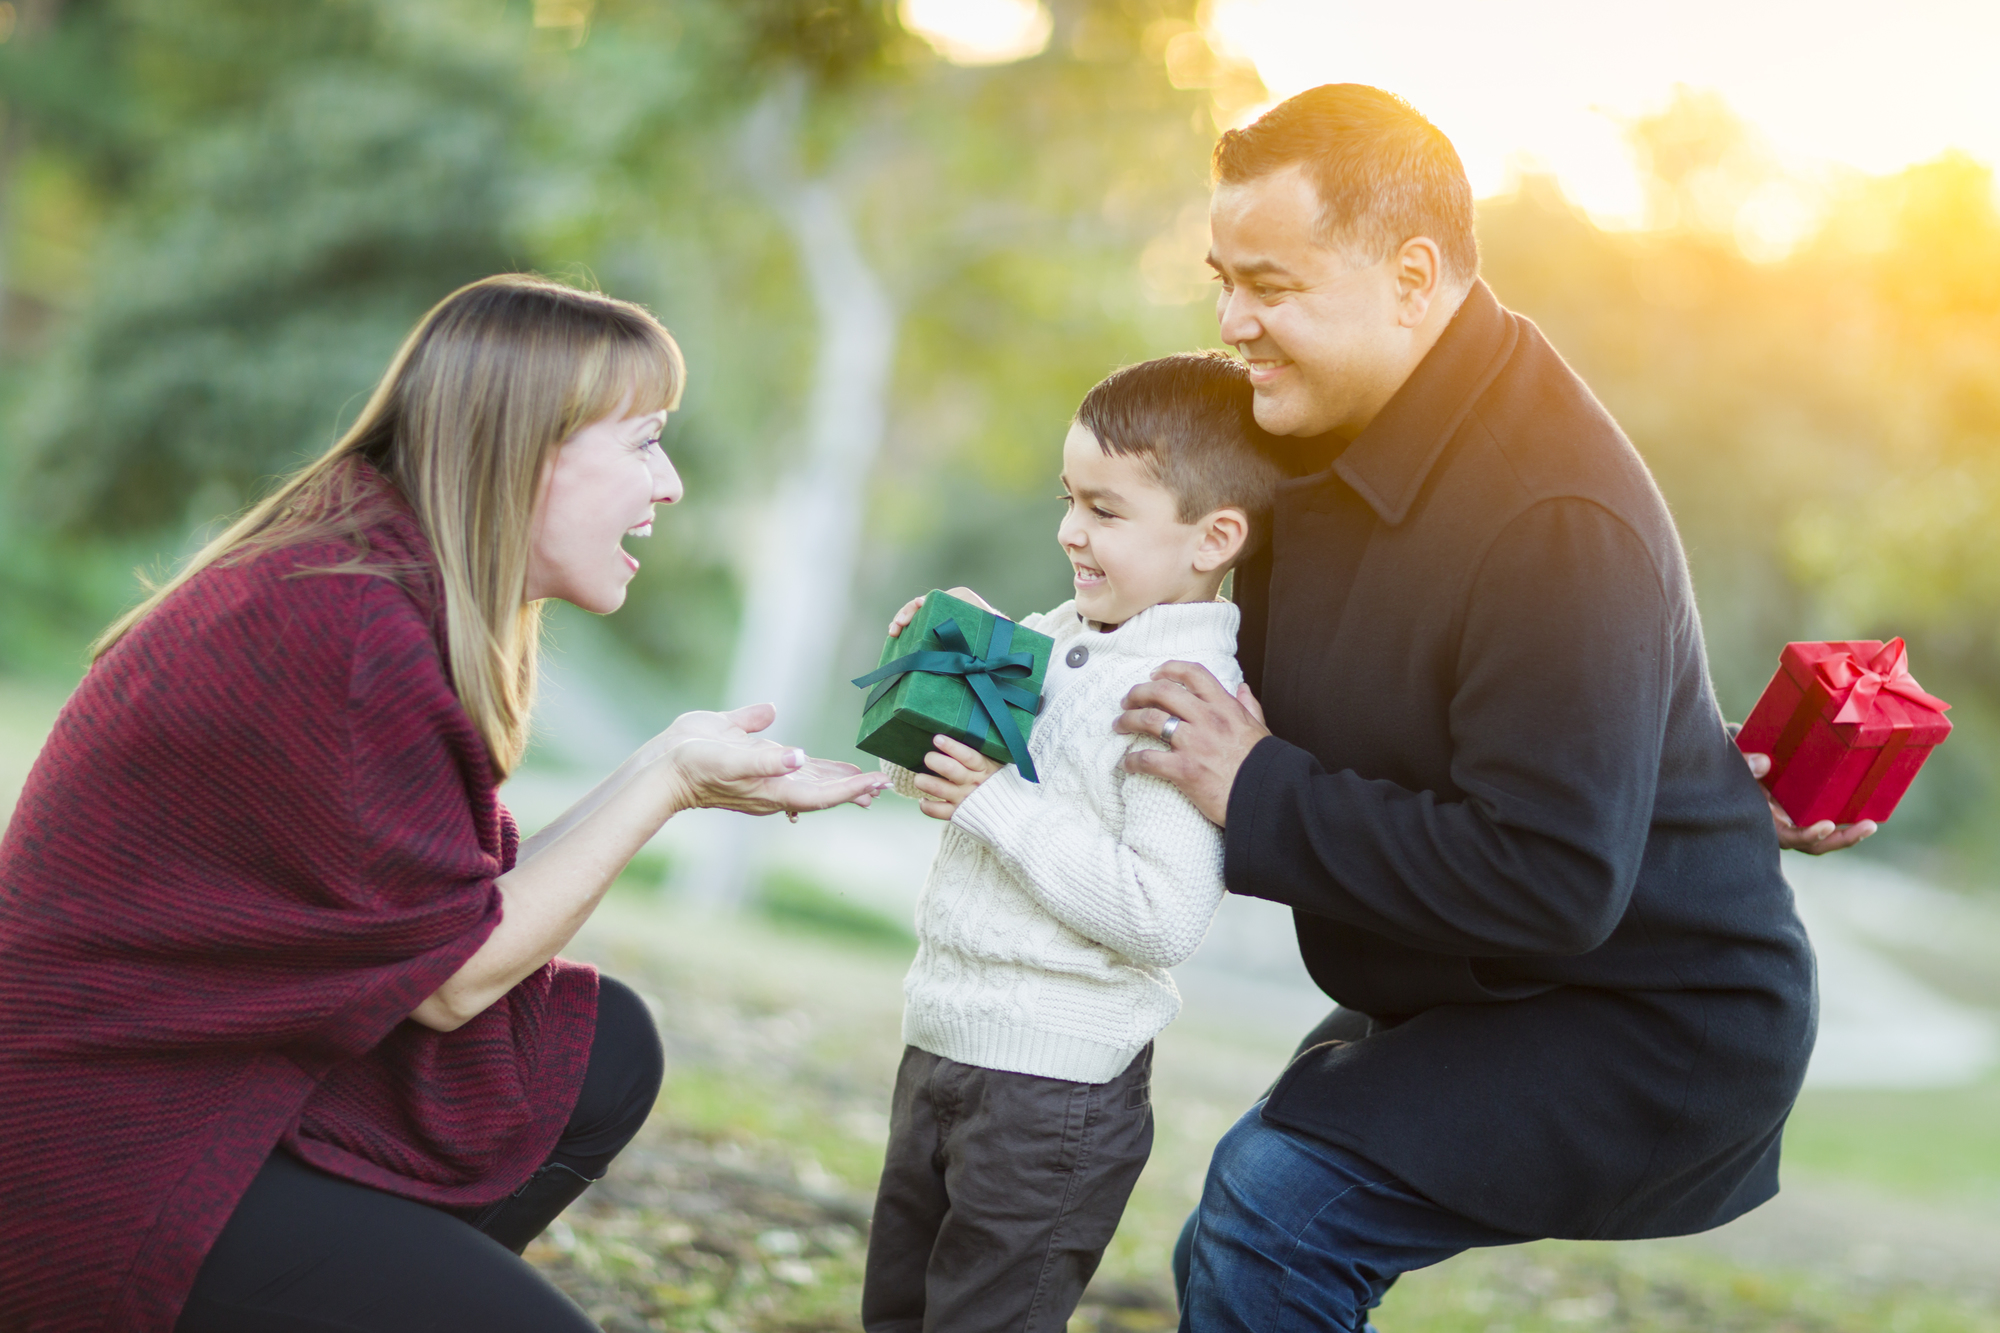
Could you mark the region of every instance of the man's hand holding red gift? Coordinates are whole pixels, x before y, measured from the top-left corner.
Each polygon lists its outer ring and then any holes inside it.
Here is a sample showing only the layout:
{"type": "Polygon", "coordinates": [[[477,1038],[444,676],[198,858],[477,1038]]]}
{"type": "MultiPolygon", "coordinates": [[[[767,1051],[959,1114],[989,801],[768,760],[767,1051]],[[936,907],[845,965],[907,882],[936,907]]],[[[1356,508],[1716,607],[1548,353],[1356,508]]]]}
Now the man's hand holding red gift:
{"type": "Polygon", "coordinates": [[[1895,807],[1932,750],[1950,734],[1949,703],[1924,692],[1909,670],[1904,640],[1807,641],[1785,644],[1778,668],[1742,726],[1731,731],[1754,776],[1762,783],[1782,848],[1817,854],[1849,848],[1871,835],[1895,807]]]}
{"type": "MultiPolygon", "coordinates": [[[[1797,826],[1779,804],[1767,794],[1767,800],[1782,849],[1820,855],[1852,847],[1876,832],[1878,827],[1874,821],[1864,820],[1848,825],[1835,825],[1831,820],[1823,820],[1803,828],[1797,826]]],[[[1765,754],[1746,753],[1744,757],[1753,775],[1761,781],[1771,770],[1771,758],[1765,754]]]]}

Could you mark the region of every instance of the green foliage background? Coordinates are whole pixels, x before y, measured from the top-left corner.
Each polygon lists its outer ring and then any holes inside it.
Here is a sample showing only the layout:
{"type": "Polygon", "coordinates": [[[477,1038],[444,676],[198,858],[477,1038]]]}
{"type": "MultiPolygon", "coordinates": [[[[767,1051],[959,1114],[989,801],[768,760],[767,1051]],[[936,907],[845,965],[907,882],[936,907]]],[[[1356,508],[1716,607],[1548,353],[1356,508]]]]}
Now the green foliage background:
{"type": "MultiPolygon", "coordinates": [[[[738,608],[745,508],[795,456],[816,331],[788,239],[745,180],[738,130],[752,103],[787,79],[806,87],[806,160],[838,184],[902,320],[890,433],[871,482],[868,539],[845,656],[870,660],[880,613],[915,589],[966,581],[1015,610],[1063,597],[1066,571],[1052,547],[1054,457],[1080,392],[1115,364],[1216,339],[1180,237],[1204,195],[1212,93],[1170,82],[1161,47],[1191,24],[1192,0],[1068,0],[1046,53],[1010,66],[957,69],[901,30],[881,0],[35,0],[0,51],[0,265],[6,300],[0,350],[0,671],[73,673],[82,641],[137,593],[131,569],[176,559],[199,532],[335,437],[418,314],[464,279],[524,267],[591,282],[654,307],[688,347],[694,380],[669,442],[693,501],[662,526],[627,610],[578,639],[658,684],[638,710],[657,717],[718,698],[738,608]]],[[[1727,227],[1732,208],[1769,180],[1747,131],[1713,99],[1691,94],[1631,131],[1654,192],[1655,226],[1626,234],[1598,229],[1543,179],[1481,205],[1487,277],[1503,300],[1538,320],[1625,426],[1657,472],[1689,545],[1725,708],[1744,712],[1788,638],[1907,635],[1920,678],[1956,703],[1959,731],[1876,847],[1973,880],[1993,850],[2000,735],[2000,224],[1986,167],[1951,156],[1887,178],[1845,181],[1819,234],[1779,262],[1752,263],[1727,227]]]]}

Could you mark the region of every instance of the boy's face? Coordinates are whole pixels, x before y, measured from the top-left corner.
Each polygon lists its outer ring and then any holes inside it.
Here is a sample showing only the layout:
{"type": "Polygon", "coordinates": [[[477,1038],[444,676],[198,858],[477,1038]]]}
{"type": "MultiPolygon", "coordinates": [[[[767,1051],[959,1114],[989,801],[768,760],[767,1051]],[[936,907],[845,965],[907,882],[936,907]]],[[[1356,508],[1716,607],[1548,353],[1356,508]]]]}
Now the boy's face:
{"type": "Polygon", "coordinates": [[[1114,627],[1156,604],[1212,599],[1219,574],[1196,568],[1202,554],[1205,524],[1180,522],[1176,497],[1156,480],[1143,456],[1106,454],[1088,428],[1073,423],[1065,441],[1062,479],[1068,503],[1057,537],[1073,566],[1077,608],[1085,619],[1114,627]]]}

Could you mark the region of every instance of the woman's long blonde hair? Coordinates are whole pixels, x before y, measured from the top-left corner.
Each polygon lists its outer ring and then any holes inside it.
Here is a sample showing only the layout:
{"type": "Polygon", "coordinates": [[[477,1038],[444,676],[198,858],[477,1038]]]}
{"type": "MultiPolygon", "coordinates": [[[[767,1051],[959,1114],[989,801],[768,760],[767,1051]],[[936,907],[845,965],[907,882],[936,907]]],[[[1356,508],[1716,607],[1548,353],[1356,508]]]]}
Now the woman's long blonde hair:
{"type": "Polygon", "coordinates": [[[104,632],[91,649],[93,662],[172,593],[211,565],[302,542],[339,536],[356,548],[355,559],[337,569],[405,575],[411,572],[367,563],[366,527],[379,516],[360,459],[382,473],[407,502],[431,545],[444,597],[451,676],[459,699],[486,742],[497,777],[514,768],[526,745],[535,684],[540,605],[526,600],[532,514],[545,467],[560,444],[585,426],[616,413],[628,418],[678,406],[685,376],[680,351],[665,327],[637,305],[530,275],[503,274],[468,284],[435,305],[407,338],[353,426],[325,454],[291,476],[104,632]]]}

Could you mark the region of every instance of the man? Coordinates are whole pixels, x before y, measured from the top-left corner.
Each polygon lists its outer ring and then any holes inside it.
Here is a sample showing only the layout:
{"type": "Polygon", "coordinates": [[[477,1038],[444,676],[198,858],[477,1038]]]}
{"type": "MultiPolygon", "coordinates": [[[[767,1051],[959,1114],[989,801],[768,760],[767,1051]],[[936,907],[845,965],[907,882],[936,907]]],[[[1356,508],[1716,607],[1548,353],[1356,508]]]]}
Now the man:
{"type": "MultiPolygon", "coordinates": [[[[1222,333],[1250,365],[1258,421],[1286,446],[1296,477],[1281,489],[1265,551],[1238,574],[1246,689],[1235,699],[1201,670],[1176,663],[1130,694],[1120,729],[1163,735],[1173,750],[1134,752],[1127,765],[1172,780],[1225,830],[1228,889],[1291,905],[1307,969],[1339,1006],[1217,1149],[1182,1264],[1184,1330],[1359,1330],[1396,1276],[1469,1248],[1545,1237],[1628,1238],[1696,1232],[1728,1221],[1775,1193],[1780,1132],[1806,1067],[1815,1025],[1814,961],[1779,868],[1772,813],[1717,711],[1685,561],[1667,509],[1631,444],[1530,322],[1503,309],[1478,277],[1471,189],[1451,143],[1403,101],[1373,88],[1336,84],[1299,95],[1217,145],[1211,221],[1222,333]]],[[[1810,828],[1788,836],[1822,850],[1868,831],[1810,828]]]]}

